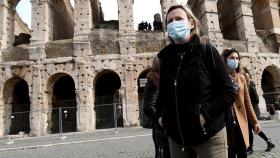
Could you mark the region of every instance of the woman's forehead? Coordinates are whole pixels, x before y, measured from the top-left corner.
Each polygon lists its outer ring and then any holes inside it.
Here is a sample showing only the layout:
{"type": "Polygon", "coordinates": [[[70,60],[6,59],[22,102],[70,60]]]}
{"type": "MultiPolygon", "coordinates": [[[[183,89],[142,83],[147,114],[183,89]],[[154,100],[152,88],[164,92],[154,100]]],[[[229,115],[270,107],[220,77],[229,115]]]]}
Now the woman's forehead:
{"type": "Polygon", "coordinates": [[[177,8],[168,13],[167,18],[168,19],[178,16],[185,17],[187,17],[187,15],[185,11],[181,8],[177,8]]]}

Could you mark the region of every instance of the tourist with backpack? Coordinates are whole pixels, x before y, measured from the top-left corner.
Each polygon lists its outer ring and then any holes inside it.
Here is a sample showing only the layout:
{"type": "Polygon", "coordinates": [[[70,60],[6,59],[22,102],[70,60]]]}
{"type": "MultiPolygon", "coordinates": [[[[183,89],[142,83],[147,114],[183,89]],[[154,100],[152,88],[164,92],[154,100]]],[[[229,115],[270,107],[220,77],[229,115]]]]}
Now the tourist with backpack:
{"type": "Polygon", "coordinates": [[[205,44],[200,42],[199,31],[199,22],[190,9],[180,5],[175,5],[168,8],[165,24],[166,22],[168,36],[171,42],[158,53],[158,57],[161,61],[160,68],[160,75],[157,117],[159,122],[166,131],[169,137],[169,143],[171,158],[223,158],[227,157],[227,147],[225,126],[224,119],[224,114],[227,108],[233,103],[235,94],[230,78],[227,74],[221,58],[217,50],[210,44],[205,44]]]}
{"type": "Polygon", "coordinates": [[[251,102],[248,90],[248,88],[245,76],[242,74],[244,74],[242,66],[240,62],[240,56],[238,51],[233,48],[223,50],[221,55],[229,75],[235,88],[235,100],[227,115],[231,115],[227,117],[233,119],[228,119],[227,124],[228,143],[229,147],[229,158],[247,158],[247,152],[246,150],[249,146],[249,136],[248,121],[253,127],[256,134],[260,133],[260,127],[251,102]]]}

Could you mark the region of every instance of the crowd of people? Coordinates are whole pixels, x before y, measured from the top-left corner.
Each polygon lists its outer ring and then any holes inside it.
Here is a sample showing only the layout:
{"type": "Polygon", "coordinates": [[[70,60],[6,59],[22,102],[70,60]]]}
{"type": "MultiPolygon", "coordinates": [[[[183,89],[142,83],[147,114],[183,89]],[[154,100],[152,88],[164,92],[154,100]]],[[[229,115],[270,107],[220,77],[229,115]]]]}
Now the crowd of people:
{"type": "Polygon", "coordinates": [[[143,110],[145,115],[152,120],[153,139],[155,146],[155,158],[246,158],[248,154],[253,152],[253,131],[266,141],[267,147],[266,151],[272,150],[275,146],[272,142],[262,131],[257,118],[259,118],[258,97],[254,83],[252,82],[250,73],[245,73],[241,62],[241,58],[238,50],[233,48],[225,49],[220,55],[216,48],[210,43],[205,43],[200,41],[199,32],[199,22],[190,9],[181,5],[175,5],[170,7],[167,12],[165,22],[170,44],[166,46],[154,57],[152,66],[150,71],[147,75],[147,81],[144,92],[143,110]]]}

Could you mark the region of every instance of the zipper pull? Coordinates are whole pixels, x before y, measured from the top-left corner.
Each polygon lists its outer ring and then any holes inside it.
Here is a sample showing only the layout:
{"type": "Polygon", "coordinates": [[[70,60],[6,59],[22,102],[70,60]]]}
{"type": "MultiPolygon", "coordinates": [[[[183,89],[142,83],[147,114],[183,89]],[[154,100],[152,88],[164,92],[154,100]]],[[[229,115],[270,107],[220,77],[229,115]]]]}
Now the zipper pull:
{"type": "Polygon", "coordinates": [[[177,79],[175,79],[174,81],[174,85],[176,88],[177,84],[177,79]]]}

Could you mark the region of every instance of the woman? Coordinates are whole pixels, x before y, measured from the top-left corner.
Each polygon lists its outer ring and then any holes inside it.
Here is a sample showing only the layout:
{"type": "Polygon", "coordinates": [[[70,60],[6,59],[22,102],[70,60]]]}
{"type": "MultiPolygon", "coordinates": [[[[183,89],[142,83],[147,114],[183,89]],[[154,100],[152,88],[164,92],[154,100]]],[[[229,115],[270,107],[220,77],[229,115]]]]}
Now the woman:
{"type": "Polygon", "coordinates": [[[145,86],[144,93],[144,97],[143,106],[144,114],[149,117],[153,121],[152,134],[155,147],[155,158],[170,158],[169,147],[168,142],[168,138],[165,131],[157,122],[155,118],[156,118],[156,112],[157,106],[156,102],[158,97],[159,79],[159,61],[157,57],[155,56],[153,60],[152,67],[150,71],[147,75],[147,82],[145,86]]]}
{"type": "Polygon", "coordinates": [[[169,143],[171,158],[223,158],[227,157],[226,136],[224,125],[224,113],[229,106],[234,102],[234,90],[227,74],[220,56],[218,52],[212,45],[208,44],[204,50],[199,38],[199,24],[197,18],[192,14],[191,10],[180,5],[176,5],[170,7],[167,13],[166,22],[167,30],[171,43],[160,51],[158,55],[161,62],[160,71],[159,100],[159,107],[157,111],[158,122],[166,129],[169,137],[169,143]]]}
{"type": "Polygon", "coordinates": [[[246,158],[247,154],[246,150],[249,146],[249,138],[248,121],[253,127],[256,134],[260,133],[260,128],[249,96],[247,83],[240,63],[240,57],[239,53],[236,49],[232,48],[230,49],[225,49],[222,54],[223,61],[227,69],[229,75],[236,89],[236,94],[235,101],[231,113],[236,123],[235,125],[231,125],[227,127],[228,134],[229,152],[229,158],[235,158],[237,155],[237,158],[246,158]]]}

